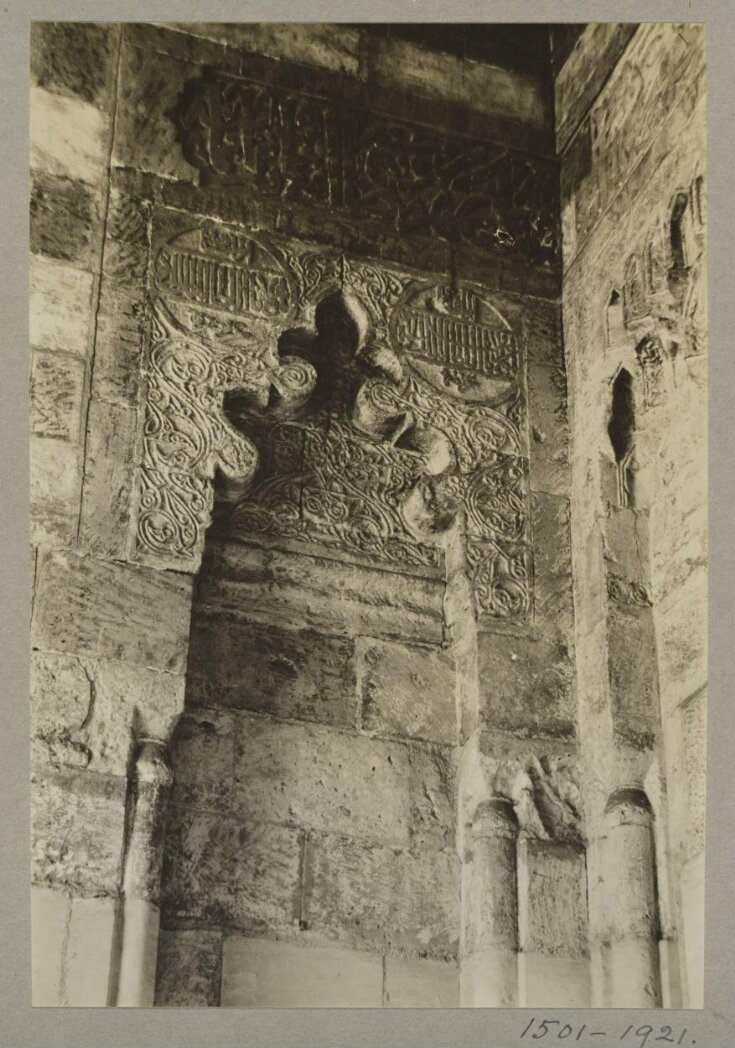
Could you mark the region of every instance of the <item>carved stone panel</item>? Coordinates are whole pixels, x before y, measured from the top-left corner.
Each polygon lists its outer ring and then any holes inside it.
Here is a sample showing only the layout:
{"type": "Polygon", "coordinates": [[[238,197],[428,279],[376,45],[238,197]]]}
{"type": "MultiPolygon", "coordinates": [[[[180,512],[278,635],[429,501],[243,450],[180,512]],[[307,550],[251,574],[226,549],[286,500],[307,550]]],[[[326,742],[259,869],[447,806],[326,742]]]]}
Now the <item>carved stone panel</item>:
{"type": "Polygon", "coordinates": [[[222,410],[225,392],[236,389],[263,406],[276,399],[282,409],[297,407],[314,387],[315,375],[310,365],[299,358],[278,355],[277,334],[295,314],[297,297],[291,273],[259,240],[208,222],[197,225],[164,215],[155,230],[150,269],[150,308],[145,399],[133,548],[135,559],[192,571],[197,570],[211,513],[215,471],[243,485],[250,481],[257,465],[257,450],[250,440],[231,426],[222,410]]]}
{"type": "Polygon", "coordinates": [[[235,186],[256,199],[275,201],[282,207],[321,211],[329,219],[322,232],[340,215],[349,227],[364,233],[368,226],[380,239],[388,229],[405,242],[440,240],[505,257],[512,255],[548,269],[555,264],[558,237],[552,204],[556,194],[556,169],[552,161],[514,151],[492,143],[449,135],[368,113],[365,109],[221,74],[207,73],[199,79],[188,80],[170,116],[176,126],[184,158],[199,170],[203,185],[235,186]]]}
{"type": "Polygon", "coordinates": [[[467,563],[479,615],[523,620],[531,606],[531,578],[523,353],[517,309],[511,325],[483,288],[415,275],[163,209],[155,212],[149,274],[149,331],[134,535],[134,558],[196,572],[212,513],[216,472],[223,476],[215,514],[217,531],[261,541],[315,546],[393,570],[440,578],[443,570],[442,538],[461,516],[467,563]]]}
{"type": "Polygon", "coordinates": [[[441,536],[459,512],[463,517],[468,565],[479,615],[523,619],[530,606],[531,555],[528,532],[527,469],[521,438],[522,409],[521,348],[517,335],[480,289],[417,280],[387,268],[344,259],[341,298],[352,318],[344,317],[345,331],[335,337],[317,307],[314,340],[300,352],[316,366],[319,377],[315,394],[297,418],[269,417],[247,405],[238,411],[238,427],[252,436],[260,451],[262,466],[251,489],[223,524],[227,532],[318,543],[396,570],[436,575],[442,571],[441,536]]]}

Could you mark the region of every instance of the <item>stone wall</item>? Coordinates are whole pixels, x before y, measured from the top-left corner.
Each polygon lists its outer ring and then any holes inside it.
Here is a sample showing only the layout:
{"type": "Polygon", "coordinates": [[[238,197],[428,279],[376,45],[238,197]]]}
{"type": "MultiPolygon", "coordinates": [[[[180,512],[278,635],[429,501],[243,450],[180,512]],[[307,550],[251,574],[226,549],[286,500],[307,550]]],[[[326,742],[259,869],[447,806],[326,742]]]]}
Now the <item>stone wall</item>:
{"type": "MultiPolygon", "coordinates": [[[[666,1006],[702,1007],[704,764],[707,610],[706,541],[707,498],[706,419],[705,135],[704,29],[697,25],[652,25],[639,27],[590,25],[577,43],[556,83],[557,129],[562,166],[564,338],[569,370],[572,455],[572,519],[579,710],[590,839],[609,837],[603,814],[611,792],[622,786],[641,790],[638,803],[653,810],[656,852],[655,877],[659,901],[659,956],[650,961],[651,994],[640,1003],[662,1000],[666,1006]]],[[[629,930],[603,927],[595,932],[598,964],[606,970],[611,940],[629,937],[629,930]]],[[[601,1000],[618,1004],[608,970],[597,982],[601,1000]]],[[[645,870],[631,871],[639,886],[645,870]]]]}
{"type": "MultiPolygon", "coordinates": [[[[38,1004],[425,1007],[657,1002],[660,965],[673,1002],[682,922],[691,923],[701,840],[685,829],[701,818],[701,659],[677,669],[687,594],[701,592],[701,518],[694,481],[702,377],[701,168],[682,173],[697,115],[684,110],[698,47],[680,53],[668,27],[586,29],[556,78],[564,224],[563,260],[552,110],[542,78],[428,50],[352,26],[37,25],[34,29],[32,291],[34,539],[33,680],[34,1000],[38,1004]],[[650,233],[676,242],[666,258],[612,225],[618,182],[634,184],[632,143],[660,180],[645,175],[646,202],[675,182],[650,233]],[[653,116],[641,133],[613,91],[643,53],[642,94],[653,116]],[[605,398],[623,363],[635,384],[635,427],[625,377],[615,387],[621,418],[612,455],[605,398]],[[666,500],[645,496],[651,440],[664,441],[666,500]],[[598,876],[618,851],[626,857],[613,884],[598,876]],[[625,130],[620,158],[609,109],[625,130]],[[681,763],[688,785],[665,791],[681,763]],[[620,926],[601,927],[602,914],[620,911],[620,926]],[[618,300],[604,281],[614,266],[618,300]]],[[[698,967],[690,937],[684,966],[698,967]]]]}

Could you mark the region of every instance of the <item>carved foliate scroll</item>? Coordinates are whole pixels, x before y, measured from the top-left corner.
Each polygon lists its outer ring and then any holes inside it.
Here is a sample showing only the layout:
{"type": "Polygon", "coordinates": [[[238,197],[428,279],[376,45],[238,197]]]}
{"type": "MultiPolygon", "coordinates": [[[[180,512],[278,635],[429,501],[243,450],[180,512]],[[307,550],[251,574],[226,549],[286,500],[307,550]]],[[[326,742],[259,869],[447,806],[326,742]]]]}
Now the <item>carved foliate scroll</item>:
{"type": "Polygon", "coordinates": [[[257,451],[251,440],[230,425],[223,411],[224,396],[234,390],[281,416],[299,407],[313,389],[316,374],[306,361],[278,352],[278,336],[296,312],[297,293],[292,274],[262,243],[241,231],[209,222],[181,227],[181,218],[162,217],[155,231],[151,257],[150,317],[145,388],[146,394],[138,476],[138,494],[133,547],[135,559],[190,571],[197,570],[212,509],[214,475],[219,472],[242,491],[252,479],[257,467],[257,451]]]}
{"type": "Polygon", "coordinates": [[[522,440],[525,407],[521,344],[516,331],[480,287],[417,278],[383,266],[251,234],[242,229],[157,211],[151,248],[149,332],[134,548],[136,559],[196,571],[213,508],[215,473],[224,477],[215,514],[218,529],[259,540],[314,545],[399,570],[440,578],[443,571],[442,537],[461,515],[468,567],[479,615],[523,620],[531,604],[531,556],[528,522],[527,461],[522,440]]]}
{"type": "Polygon", "coordinates": [[[246,345],[238,352],[217,352],[216,344],[190,336],[158,302],[153,311],[146,414],[144,425],[136,541],[136,550],[140,559],[167,559],[197,567],[212,506],[212,480],[216,470],[245,485],[253,476],[257,463],[256,449],[248,439],[234,430],[222,412],[223,395],[230,390],[238,389],[265,404],[273,388],[284,404],[298,405],[313,389],[314,373],[307,363],[296,358],[278,358],[272,345],[246,345]]]}
{"type": "Polygon", "coordinates": [[[325,322],[330,295],[317,307],[315,341],[301,352],[314,363],[319,374],[315,396],[297,419],[270,419],[247,405],[237,424],[257,442],[263,465],[252,488],[227,519],[226,531],[326,545],[401,570],[441,575],[443,536],[462,513],[468,562],[478,614],[522,619],[530,607],[530,555],[527,502],[527,466],[521,446],[521,353],[517,336],[489,301],[473,288],[422,282],[379,266],[343,260],[343,291],[332,297],[337,314],[342,307],[350,317],[325,322]],[[345,327],[342,334],[329,333],[329,325],[345,327]]]}

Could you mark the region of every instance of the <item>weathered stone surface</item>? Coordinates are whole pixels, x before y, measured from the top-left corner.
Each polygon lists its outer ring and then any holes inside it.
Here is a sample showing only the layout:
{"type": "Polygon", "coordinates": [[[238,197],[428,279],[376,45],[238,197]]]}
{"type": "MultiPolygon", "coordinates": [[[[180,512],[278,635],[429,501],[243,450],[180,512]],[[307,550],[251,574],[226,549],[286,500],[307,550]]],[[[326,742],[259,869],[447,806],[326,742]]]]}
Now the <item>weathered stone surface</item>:
{"type": "Polygon", "coordinates": [[[30,341],[32,346],[47,350],[63,350],[81,357],[87,357],[93,286],[93,276],[89,273],[40,256],[32,255],[30,269],[30,341]]]}
{"type": "Polygon", "coordinates": [[[215,1006],[220,1004],[222,933],[202,930],[184,930],[172,931],[162,930],[159,937],[155,999],[156,1006],[175,1007],[192,1007],[215,1006]]]}
{"type": "Polygon", "coordinates": [[[30,492],[32,524],[31,535],[34,545],[46,544],[50,546],[70,546],[75,540],[78,526],[81,482],[81,457],[79,449],[63,441],[46,439],[32,435],[30,442],[31,474],[30,492]]]}
{"type": "Polygon", "coordinates": [[[210,810],[221,813],[231,810],[233,785],[235,745],[234,741],[233,718],[229,711],[210,708],[185,712],[177,726],[171,743],[171,764],[174,780],[175,803],[182,807],[210,810]]]}
{"type": "Polygon", "coordinates": [[[119,407],[136,408],[143,376],[143,361],[145,314],[142,278],[139,290],[121,288],[104,273],[101,283],[99,305],[96,321],[95,356],[92,380],[92,395],[94,399],[119,407]]]}
{"type": "Polygon", "coordinates": [[[91,754],[80,732],[89,714],[92,701],[92,681],[79,659],[73,655],[54,655],[33,651],[31,658],[31,731],[33,756],[56,763],[75,764],[80,767],[87,767],[91,754]]]}
{"type": "Polygon", "coordinates": [[[544,366],[563,369],[565,365],[561,305],[557,302],[546,302],[539,299],[529,299],[524,304],[524,324],[526,340],[527,361],[544,366]]]}
{"type": "Polygon", "coordinates": [[[528,368],[529,412],[531,421],[530,482],[533,491],[565,496],[569,493],[568,443],[569,439],[566,403],[566,382],[564,372],[558,367],[541,366],[530,363],[528,368]]]}
{"type": "Polygon", "coordinates": [[[561,150],[566,146],[571,135],[625,49],[636,29],[635,24],[627,23],[601,22],[588,24],[555,81],[555,107],[557,138],[561,150]]]}
{"type": "Polygon", "coordinates": [[[32,355],[31,380],[31,431],[33,435],[77,443],[81,433],[81,415],[85,378],[85,364],[77,358],[62,352],[35,350],[32,355]]]}
{"type": "Polygon", "coordinates": [[[501,116],[538,127],[546,127],[548,120],[546,101],[536,81],[517,72],[482,63],[459,59],[455,56],[428,50],[399,39],[386,39],[371,54],[368,69],[368,78],[386,86],[404,88],[416,94],[447,101],[458,102],[489,115],[501,116]]]}
{"type": "Polygon", "coordinates": [[[30,103],[31,167],[33,171],[87,183],[93,186],[102,183],[109,151],[107,118],[99,109],[77,98],[69,98],[32,86],[30,103]]]}
{"type": "MultiPolygon", "coordinates": [[[[653,141],[671,135],[671,143],[682,140],[681,127],[704,92],[704,34],[701,26],[693,24],[651,23],[640,27],[626,50],[626,61],[618,64],[591,109],[576,137],[585,135],[595,142],[589,148],[593,164],[576,183],[564,189],[564,203],[572,218],[565,248],[565,264],[569,264],[605,213],[615,221],[612,209],[619,207],[629,220],[637,221],[645,212],[644,195],[648,190],[645,167],[653,161],[650,171],[656,172],[656,148],[650,148],[653,141]],[[638,198],[634,208],[624,199],[629,193],[638,198]]],[[[663,157],[672,154],[667,141],[663,157]]]]}
{"type": "Polygon", "coordinates": [[[132,408],[103,402],[93,398],[89,407],[80,532],[84,547],[94,554],[122,560],[129,556],[132,541],[130,513],[135,474],[135,453],[138,424],[137,415],[132,408]]]}
{"type": "Polygon", "coordinates": [[[290,627],[328,633],[407,639],[427,643],[442,643],[441,605],[444,587],[440,580],[412,579],[409,588],[396,573],[371,571],[363,567],[276,549],[254,549],[233,543],[210,545],[199,581],[199,602],[217,611],[239,614],[246,608],[248,619],[280,625],[287,621],[290,627]]]}
{"type": "Polygon", "coordinates": [[[213,705],[247,709],[280,717],[310,720],[346,727],[354,727],[356,712],[356,690],[353,643],[349,640],[309,631],[293,631],[224,616],[209,616],[204,611],[195,616],[190,640],[188,674],[188,701],[195,705],[213,705]]]}
{"type": "Polygon", "coordinates": [[[519,944],[524,953],[544,954],[577,959],[586,957],[588,952],[588,936],[586,902],[586,870],[583,850],[566,844],[526,839],[519,848],[519,944]]]}
{"type": "Polygon", "coordinates": [[[117,895],[122,874],[122,860],[127,784],[125,779],[79,770],[49,770],[32,774],[32,814],[31,825],[32,875],[34,883],[64,889],[76,895],[88,896],[117,895]]]}
{"type": "Polygon", "coordinates": [[[454,670],[451,655],[442,649],[412,646],[364,638],[359,641],[359,669],[362,729],[379,734],[400,735],[450,744],[454,742],[456,735],[456,702],[454,692],[454,670]]]}
{"type": "Polygon", "coordinates": [[[186,577],[104,562],[70,552],[48,551],[40,557],[37,573],[36,596],[33,626],[33,644],[43,649],[121,659],[160,669],[182,672],[185,664],[190,608],[191,580],[186,577]]]}
{"type": "Polygon", "coordinates": [[[572,555],[571,551],[570,506],[567,498],[535,491],[532,496],[532,521],[535,553],[534,564],[534,607],[536,623],[554,629],[562,638],[571,638],[574,625],[574,611],[571,570],[572,555]]]}
{"type": "Polygon", "coordinates": [[[38,87],[72,98],[79,98],[86,102],[102,107],[107,102],[114,62],[119,26],[108,23],[70,22],[34,22],[31,26],[31,77],[38,87]]]}
{"type": "Polygon", "coordinates": [[[651,577],[650,544],[648,514],[630,509],[611,508],[604,523],[605,557],[608,577],[613,576],[639,584],[644,592],[650,591],[648,581],[651,577]]]}
{"type": "Polygon", "coordinates": [[[117,900],[110,898],[74,898],[72,903],[64,968],[63,993],[62,1003],[74,1007],[105,1007],[109,1001],[114,962],[114,932],[117,916],[117,900]]]}
{"type": "Polygon", "coordinates": [[[310,23],[305,25],[297,23],[265,24],[201,23],[164,23],[164,25],[180,32],[204,37],[231,48],[239,48],[280,59],[329,69],[355,76],[358,72],[360,40],[358,30],[348,25],[321,23],[310,23]]]}
{"type": "Polygon", "coordinates": [[[617,726],[623,731],[629,729],[634,732],[650,733],[658,717],[658,673],[653,615],[650,608],[633,605],[611,604],[608,610],[608,664],[613,715],[617,726]]]}
{"type": "Polygon", "coordinates": [[[523,734],[565,735],[574,734],[575,715],[573,679],[573,668],[566,645],[538,637],[512,637],[499,634],[483,633],[478,635],[478,657],[481,704],[488,723],[508,731],[523,734]]]}
{"type": "Polygon", "coordinates": [[[32,253],[44,255],[69,263],[79,268],[92,271],[99,262],[101,231],[101,206],[99,193],[83,183],[37,172],[32,179],[30,211],[31,218],[30,245],[32,253]]]}
{"type": "Polygon", "coordinates": [[[287,822],[357,837],[382,840],[398,845],[408,843],[410,830],[408,757],[405,748],[398,744],[305,724],[279,723],[264,718],[241,716],[239,723],[235,763],[235,811],[277,822],[287,822]]]}
{"type": "Polygon", "coordinates": [[[199,812],[170,805],[166,824],[167,844],[162,877],[162,910],[168,925],[175,919],[194,920],[212,927],[238,927],[257,935],[270,930],[288,928],[300,919],[301,907],[301,884],[302,840],[298,831],[253,819],[234,818],[209,812],[199,812]]]}
{"type": "Polygon", "coordinates": [[[703,852],[705,843],[707,782],[707,693],[705,688],[681,705],[679,712],[682,750],[682,766],[686,810],[682,835],[682,849],[685,858],[689,860],[703,852]]]}
{"type": "Polygon", "coordinates": [[[519,1006],[527,1008],[588,1008],[592,1006],[590,964],[586,959],[578,960],[564,957],[524,952],[519,955],[519,1006]]]}
{"type": "Polygon", "coordinates": [[[308,838],[305,862],[303,918],[309,930],[357,947],[445,959],[455,958],[459,931],[459,863],[455,852],[437,852],[430,855],[415,855],[408,852],[344,838],[312,835],[308,838]]]}
{"type": "Polygon", "coordinates": [[[196,170],[183,158],[177,138],[174,124],[164,114],[174,106],[187,77],[197,75],[197,68],[154,51],[149,51],[124,43],[121,50],[120,69],[120,89],[112,157],[113,164],[156,173],[169,178],[192,180],[196,170]]]}
{"type": "Polygon", "coordinates": [[[450,749],[412,744],[407,747],[409,766],[409,797],[411,821],[411,845],[413,850],[422,852],[452,848],[454,844],[456,813],[456,770],[454,753],[450,749]]]}
{"type": "Polygon", "coordinates": [[[62,971],[71,905],[71,898],[64,891],[35,886],[30,891],[31,931],[31,961],[32,1007],[52,1007],[61,1004],[61,991],[62,971]]]}
{"type": "Polygon", "coordinates": [[[165,743],[170,737],[184,704],[184,675],[109,659],[85,659],[85,671],[92,681],[93,700],[85,728],[85,739],[92,756],[89,768],[114,774],[125,775],[129,772],[131,749],[136,738],[155,738],[165,743]]]}
{"type": "Polygon", "coordinates": [[[428,958],[420,959],[388,956],[385,960],[385,1007],[428,1008],[455,1008],[459,1006],[459,979],[457,967],[454,963],[433,960],[428,958]]]}
{"type": "Polygon", "coordinates": [[[381,956],[367,952],[312,945],[307,948],[280,942],[273,942],[228,935],[223,945],[222,982],[222,1005],[231,1007],[294,1008],[316,1007],[327,1008],[343,1007],[362,1008],[381,1006],[383,989],[383,962],[381,956]]]}

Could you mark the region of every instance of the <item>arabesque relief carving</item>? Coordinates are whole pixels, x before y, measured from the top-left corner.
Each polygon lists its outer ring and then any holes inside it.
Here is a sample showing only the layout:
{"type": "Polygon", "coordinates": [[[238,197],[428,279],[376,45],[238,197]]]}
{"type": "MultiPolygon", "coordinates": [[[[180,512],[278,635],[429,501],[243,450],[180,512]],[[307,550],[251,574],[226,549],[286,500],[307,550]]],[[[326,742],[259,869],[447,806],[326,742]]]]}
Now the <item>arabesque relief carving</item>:
{"type": "Polygon", "coordinates": [[[530,549],[527,532],[526,460],[522,457],[520,431],[520,348],[514,333],[486,300],[470,289],[423,283],[366,264],[344,263],[344,290],[323,298],[316,312],[316,333],[310,346],[299,350],[318,372],[317,391],[298,418],[270,419],[248,405],[240,412],[238,426],[259,444],[263,465],[252,487],[227,520],[228,532],[282,536],[330,545],[401,570],[438,574],[442,565],[441,542],[460,510],[464,514],[466,550],[478,614],[522,619],[530,604],[530,549]]]}
{"type": "Polygon", "coordinates": [[[330,217],[339,214],[362,228],[370,220],[406,239],[437,238],[502,255],[516,254],[534,263],[550,267],[557,251],[556,224],[549,203],[554,197],[554,166],[548,160],[516,152],[496,144],[448,135],[384,118],[328,101],[224,75],[205,74],[201,79],[188,80],[172,113],[186,160],[199,170],[204,183],[239,185],[244,193],[298,207],[329,209],[330,217]],[[522,195],[513,187],[524,185],[522,195]]]}
{"type": "MultiPolygon", "coordinates": [[[[159,295],[152,306],[146,404],[143,431],[135,553],[141,559],[166,559],[196,570],[211,512],[214,474],[217,469],[231,480],[246,484],[257,467],[257,452],[251,441],[233,429],[221,410],[225,392],[237,389],[265,406],[276,398],[281,410],[299,405],[311,392],[316,378],[309,364],[295,357],[279,357],[273,333],[183,307],[178,316],[159,295]]],[[[222,306],[240,314],[259,308],[266,316],[275,310],[273,303],[285,305],[285,280],[277,273],[262,273],[252,266],[240,269],[201,256],[161,249],[154,257],[155,279],[159,288],[170,293],[170,300],[222,306]]],[[[247,248],[252,262],[253,246],[247,248]]]]}
{"type": "Polygon", "coordinates": [[[414,277],[373,263],[355,261],[299,245],[296,249],[213,222],[187,224],[163,215],[151,251],[151,327],[135,553],[141,559],[196,570],[212,512],[215,471],[224,477],[214,515],[218,530],[262,541],[293,541],[330,548],[398,570],[439,577],[443,569],[442,539],[461,513],[467,561],[478,614],[523,620],[530,608],[532,571],[528,524],[527,462],[521,437],[523,421],[522,348],[517,334],[481,289],[414,277]]]}

